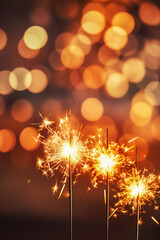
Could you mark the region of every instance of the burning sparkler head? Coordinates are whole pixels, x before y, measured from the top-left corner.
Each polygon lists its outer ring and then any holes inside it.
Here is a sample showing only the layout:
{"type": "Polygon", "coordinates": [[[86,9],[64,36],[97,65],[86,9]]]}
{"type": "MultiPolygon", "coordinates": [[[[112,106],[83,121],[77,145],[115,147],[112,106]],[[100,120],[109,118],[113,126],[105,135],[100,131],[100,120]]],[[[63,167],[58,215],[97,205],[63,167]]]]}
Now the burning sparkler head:
{"type": "MultiPolygon", "coordinates": [[[[73,127],[73,123],[71,121],[70,116],[66,115],[64,118],[60,119],[57,126],[54,122],[47,120],[49,119],[44,118],[43,122],[40,126],[39,133],[40,131],[41,140],[39,140],[42,144],[44,148],[44,159],[38,158],[37,162],[37,166],[43,171],[43,174],[53,176],[57,170],[63,175],[62,180],[63,184],[66,183],[66,179],[68,178],[69,172],[69,163],[70,165],[72,173],[76,170],[77,175],[81,174],[79,170],[79,165],[86,166],[85,158],[88,152],[86,141],[84,141],[80,130],[73,127]],[[42,135],[42,130],[47,128],[47,135],[46,137],[42,135]]],[[[57,191],[52,191],[55,192],[57,191]]]]}
{"type": "Polygon", "coordinates": [[[131,206],[133,214],[136,211],[137,207],[137,198],[140,207],[140,209],[142,205],[146,205],[148,202],[149,206],[152,202],[156,203],[156,197],[160,197],[160,187],[158,181],[158,176],[154,173],[152,173],[148,174],[148,172],[145,168],[142,173],[142,171],[138,171],[134,168],[129,172],[125,172],[120,176],[122,177],[118,183],[119,190],[115,197],[118,198],[118,202],[116,203],[116,207],[118,207],[122,212],[126,212],[125,209],[127,206],[131,206]]]}
{"type": "Polygon", "coordinates": [[[98,134],[95,136],[91,136],[90,157],[92,173],[91,174],[91,179],[93,186],[97,186],[98,182],[105,182],[107,175],[109,175],[110,180],[113,180],[119,171],[126,166],[131,164],[133,163],[127,155],[126,147],[115,142],[108,143],[107,145],[105,139],[102,138],[102,133],[101,129],[98,129],[98,134]],[[108,148],[107,147],[108,144],[108,148]]]}

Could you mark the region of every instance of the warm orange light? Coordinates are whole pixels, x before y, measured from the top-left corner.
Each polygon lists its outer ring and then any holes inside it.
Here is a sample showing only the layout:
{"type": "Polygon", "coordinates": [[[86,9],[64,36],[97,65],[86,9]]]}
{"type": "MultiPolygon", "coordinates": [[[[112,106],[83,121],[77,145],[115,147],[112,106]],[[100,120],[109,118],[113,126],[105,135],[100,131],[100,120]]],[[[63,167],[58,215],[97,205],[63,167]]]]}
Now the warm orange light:
{"type": "Polygon", "coordinates": [[[4,153],[11,151],[15,146],[16,144],[16,138],[14,134],[11,130],[7,129],[1,129],[0,132],[0,151],[4,153]]]}
{"type": "Polygon", "coordinates": [[[4,30],[0,29],[0,50],[1,50],[6,46],[7,42],[7,36],[4,30]]]}
{"type": "Polygon", "coordinates": [[[102,103],[97,99],[95,98],[88,98],[82,103],[81,107],[81,111],[82,115],[86,120],[91,121],[95,121],[99,120],[102,116],[104,110],[103,107],[102,103]]]}
{"type": "Polygon", "coordinates": [[[145,189],[145,185],[140,183],[137,185],[131,185],[130,187],[131,195],[135,197],[140,196],[143,192],[145,189]]]}
{"type": "Polygon", "coordinates": [[[13,90],[10,84],[9,83],[9,79],[10,71],[4,70],[5,71],[1,71],[0,74],[0,94],[5,95],[10,94],[13,90]]]}
{"type": "Polygon", "coordinates": [[[119,53],[111,49],[104,44],[104,45],[101,46],[98,52],[98,58],[100,62],[106,66],[111,66],[117,63],[119,59],[118,56],[119,58],[119,53]]]}
{"type": "Polygon", "coordinates": [[[91,48],[91,42],[90,38],[86,35],[81,33],[78,33],[78,34],[74,36],[71,40],[71,44],[75,45],[81,48],[84,54],[85,55],[86,55],[90,52],[91,48]]]}
{"type": "Polygon", "coordinates": [[[36,57],[36,55],[37,57],[40,51],[39,49],[32,49],[26,46],[25,42],[24,44],[24,40],[23,38],[21,39],[20,40],[18,44],[18,51],[21,56],[26,59],[32,59],[36,57]]]}
{"type": "Polygon", "coordinates": [[[146,72],[144,63],[143,62],[143,61],[137,58],[129,58],[124,64],[122,70],[123,74],[127,77],[127,79],[131,82],[137,83],[142,81],[144,77],[146,72]]]}
{"type": "Polygon", "coordinates": [[[105,26],[105,16],[101,13],[97,11],[93,10],[92,11],[88,11],[87,14],[86,12],[82,18],[81,22],[81,26],[84,31],[92,35],[101,33],[103,30],[105,26]]]}
{"type": "Polygon", "coordinates": [[[114,166],[114,161],[112,161],[112,159],[108,156],[105,154],[101,154],[99,157],[100,165],[104,171],[107,171],[108,170],[114,166]]]}
{"type": "Polygon", "coordinates": [[[45,46],[47,42],[48,38],[48,35],[46,31],[43,27],[37,26],[32,26],[30,27],[25,31],[23,39],[24,39],[24,43],[25,43],[27,47],[34,50],[39,49],[45,46]]]}
{"type": "Polygon", "coordinates": [[[31,77],[32,75],[32,80],[30,85],[28,89],[30,92],[35,93],[39,93],[43,91],[45,91],[43,90],[47,87],[48,81],[47,76],[42,70],[38,69],[33,69],[30,71],[31,77]]]}
{"type": "Polygon", "coordinates": [[[116,98],[120,98],[122,97],[127,93],[129,86],[127,79],[123,74],[117,72],[113,72],[108,78],[106,82],[106,83],[105,87],[108,94],[112,97],[116,98]]]}
{"type": "Polygon", "coordinates": [[[114,2],[110,1],[106,4],[105,9],[106,14],[106,19],[108,23],[111,23],[112,19],[114,16],[115,15],[120,12],[123,12],[127,10],[125,5],[123,3],[119,2],[114,2]]]}
{"type": "Polygon", "coordinates": [[[18,67],[14,69],[10,74],[9,78],[9,82],[12,88],[16,90],[21,91],[26,89],[30,86],[32,79],[32,77],[29,71],[25,68],[21,67],[18,67]]]}
{"type": "Polygon", "coordinates": [[[139,10],[139,15],[142,21],[147,24],[150,25],[154,25],[152,26],[159,25],[160,23],[160,11],[158,7],[152,3],[150,2],[144,2],[142,3],[141,4],[139,10]]]}
{"type": "Polygon", "coordinates": [[[159,135],[160,131],[160,115],[159,115],[152,121],[151,126],[151,132],[153,137],[158,141],[160,141],[160,133],[159,135]]]}
{"type": "Polygon", "coordinates": [[[121,49],[127,44],[128,38],[127,34],[125,30],[119,27],[115,26],[108,28],[105,33],[104,36],[104,41],[106,45],[110,48],[115,50],[119,50],[121,49]]]}
{"type": "Polygon", "coordinates": [[[35,128],[31,127],[27,127],[25,128],[21,131],[19,138],[20,142],[20,143],[23,148],[28,151],[32,151],[38,148],[39,144],[40,143],[36,141],[37,137],[38,137],[38,133],[35,128]]]}
{"type": "Polygon", "coordinates": [[[79,68],[83,63],[84,59],[84,54],[80,47],[79,47],[75,45],[70,45],[66,47],[62,50],[61,55],[61,60],[63,64],[66,68],[73,69],[79,68]]]}
{"type": "Polygon", "coordinates": [[[13,105],[12,104],[11,112],[12,116],[16,121],[20,122],[24,122],[28,121],[31,117],[33,113],[33,108],[31,103],[27,100],[23,99],[18,99],[20,100],[15,101],[13,105]]]}
{"type": "Polygon", "coordinates": [[[135,22],[134,19],[131,14],[130,14],[126,12],[120,12],[116,14],[115,14],[113,18],[112,19],[112,26],[116,26],[120,27],[126,31],[128,35],[129,34],[133,31],[133,30],[135,26],[135,22]]]}
{"type": "Polygon", "coordinates": [[[97,89],[103,86],[105,82],[106,78],[105,72],[103,68],[101,66],[97,65],[91,65],[87,67],[84,71],[83,76],[83,80],[87,87],[94,89],[97,89]]]}

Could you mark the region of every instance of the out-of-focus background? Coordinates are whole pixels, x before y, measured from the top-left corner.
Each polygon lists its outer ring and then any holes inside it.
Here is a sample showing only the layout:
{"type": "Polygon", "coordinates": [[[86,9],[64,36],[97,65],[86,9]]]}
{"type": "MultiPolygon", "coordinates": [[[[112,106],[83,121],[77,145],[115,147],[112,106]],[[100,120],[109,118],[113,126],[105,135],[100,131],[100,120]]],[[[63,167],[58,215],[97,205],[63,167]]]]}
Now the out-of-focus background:
{"type": "MultiPolygon", "coordinates": [[[[148,168],[150,172],[160,168],[160,84],[159,80],[160,68],[160,16],[159,1],[127,0],[96,0],[92,1],[82,0],[1,0],[0,7],[0,239],[7,240],[51,240],[69,240],[69,232],[67,186],[60,200],[57,195],[52,195],[52,187],[55,183],[55,178],[46,178],[36,167],[36,160],[38,156],[43,154],[39,143],[35,143],[34,139],[37,135],[38,124],[43,120],[40,115],[56,121],[71,108],[76,124],[83,123],[83,133],[87,135],[95,133],[97,128],[109,129],[109,141],[114,140],[127,144],[130,139],[136,138],[134,143],[138,148],[138,154],[139,168],[148,168]]],[[[105,208],[103,200],[103,185],[88,192],[87,188],[91,186],[89,176],[81,176],[73,191],[73,198],[74,240],[90,240],[105,239],[105,208]]],[[[136,216],[123,215],[119,214],[117,218],[111,217],[110,222],[110,235],[112,240],[131,240],[136,238],[136,216]]],[[[140,240],[158,240],[160,231],[158,225],[150,218],[153,216],[160,221],[160,214],[151,207],[146,207],[146,212],[142,217],[143,223],[140,228],[140,240]]]]}

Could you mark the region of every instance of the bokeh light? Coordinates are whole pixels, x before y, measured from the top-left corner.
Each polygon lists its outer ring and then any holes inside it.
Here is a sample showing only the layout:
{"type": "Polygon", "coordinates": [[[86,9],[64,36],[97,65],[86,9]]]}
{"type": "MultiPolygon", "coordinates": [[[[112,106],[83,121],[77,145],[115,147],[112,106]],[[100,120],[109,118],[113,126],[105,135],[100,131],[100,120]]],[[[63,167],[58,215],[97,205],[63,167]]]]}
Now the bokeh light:
{"type": "Polygon", "coordinates": [[[95,98],[87,98],[82,104],[81,108],[81,112],[84,118],[89,121],[95,121],[99,120],[102,116],[104,110],[103,107],[102,103],[97,99],[95,98]]]}
{"type": "Polygon", "coordinates": [[[141,4],[139,10],[139,15],[142,21],[146,24],[156,26],[154,25],[159,25],[160,23],[160,11],[157,6],[150,2],[144,2],[142,3],[141,4]]]}
{"type": "Polygon", "coordinates": [[[5,95],[6,95],[10,94],[13,90],[10,84],[9,83],[9,79],[10,71],[6,70],[2,70],[4,71],[0,71],[0,94],[5,95]]]}
{"type": "Polygon", "coordinates": [[[146,71],[145,70],[145,66],[142,60],[141,60],[137,58],[130,58],[124,63],[122,71],[123,73],[127,78],[130,82],[137,83],[143,80],[146,71]]]}
{"type": "Polygon", "coordinates": [[[20,134],[19,139],[21,145],[24,149],[28,151],[32,151],[38,148],[39,144],[39,142],[37,142],[38,133],[35,128],[31,127],[27,127],[23,129],[20,134]]]}
{"type": "Polygon", "coordinates": [[[106,14],[106,18],[107,22],[111,24],[111,22],[114,16],[115,15],[120,12],[125,12],[127,10],[125,4],[124,4],[120,2],[113,2],[109,1],[107,5],[106,3],[105,10],[106,14]]]}
{"type": "Polygon", "coordinates": [[[155,139],[158,141],[160,141],[160,133],[159,135],[160,131],[160,115],[159,115],[155,118],[154,118],[151,124],[151,129],[152,135],[154,138],[155,139]]]}
{"type": "Polygon", "coordinates": [[[51,52],[49,56],[49,63],[51,67],[55,70],[61,71],[65,69],[65,66],[62,64],[61,59],[61,50],[55,50],[51,52]]]}
{"type": "Polygon", "coordinates": [[[16,121],[20,122],[24,122],[28,121],[31,117],[33,113],[33,109],[32,105],[28,100],[24,99],[18,99],[20,100],[16,100],[12,106],[11,111],[12,116],[16,121]]]}
{"type": "Polygon", "coordinates": [[[101,63],[107,66],[111,66],[115,64],[119,61],[119,52],[113,50],[108,47],[104,44],[100,47],[100,48],[98,52],[98,58],[101,63]]]}
{"type": "Polygon", "coordinates": [[[115,26],[108,28],[105,33],[104,36],[104,41],[106,45],[110,48],[115,50],[119,50],[123,48],[127,44],[128,38],[127,34],[125,30],[119,27],[115,26]]]}
{"type": "Polygon", "coordinates": [[[103,68],[98,65],[91,65],[87,67],[84,71],[83,76],[83,80],[87,87],[94,89],[97,89],[103,86],[105,82],[106,78],[105,72],[103,68]]]}
{"type": "Polygon", "coordinates": [[[120,12],[116,14],[115,14],[113,18],[112,19],[112,26],[117,26],[122,28],[128,33],[126,34],[130,34],[133,30],[135,26],[135,22],[133,16],[130,14],[126,12],[120,12]]]}
{"type": "Polygon", "coordinates": [[[43,91],[45,91],[43,90],[47,87],[48,81],[47,76],[42,70],[38,69],[32,69],[30,72],[32,79],[30,86],[28,88],[29,91],[33,93],[39,93],[43,91]]]}
{"type": "Polygon", "coordinates": [[[15,146],[16,144],[16,139],[15,135],[11,130],[7,129],[1,129],[0,132],[0,151],[4,153],[11,151],[15,146]]]}
{"type": "Polygon", "coordinates": [[[23,39],[24,39],[24,43],[25,43],[27,47],[34,50],[39,49],[45,46],[47,42],[48,38],[48,35],[46,31],[43,27],[37,26],[32,26],[25,31],[23,39]]]}
{"type": "Polygon", "coordinates": [[[30,86],[32,79],[31,73],[25,68],[23,67],[17,67],[19,68],[15,68],[10,74],[9,77],[9,81],[12,88],[18,91],[22,91],[26,89],[30,86]]]}
{"type": "Polygon", "coordinates": [[[0,50],[4,49],[7,43],[7,36],[4,30],[2,29],[0,29],[0,50]]]}
{"type": "Polygon", "coordinates": [[[20,40],[18,44],[18,51],[21,56],[26,59],[32,59],[36,57],[36,55],[37,57],[40,51],[39,49],[32,49],[26,46],[25,42],[24,44],[24,40],[23,38],[21,39],[20,40]]]}
{"type": "Polygon", "coordinates": [[[70,45],[66,47],[62,50],[61,55],[61,60],[63,64],[66,68],[73,69],[79,68],[83,63],[84,61],[84,54],[80,47],[79,47],[75,45],[70,45]]]}
{"type": "Polygon", "coordinates": [[[93,11],[95,10],[91,11],[86,12],[82,18],[81,22],[81,26],[84,31],[92,35],[101,33],[105,27],[105,17],[101,12],[97,11],[93,11]]]}
{"type": "Polygon", "coordinates": [[[112,97],[116,98],[120,98],[124,96],[127,93],[129,86],[127,79],[124,75],[118,72],[113,72],[108,78],[105,85],[106,92],[112,97]]]}

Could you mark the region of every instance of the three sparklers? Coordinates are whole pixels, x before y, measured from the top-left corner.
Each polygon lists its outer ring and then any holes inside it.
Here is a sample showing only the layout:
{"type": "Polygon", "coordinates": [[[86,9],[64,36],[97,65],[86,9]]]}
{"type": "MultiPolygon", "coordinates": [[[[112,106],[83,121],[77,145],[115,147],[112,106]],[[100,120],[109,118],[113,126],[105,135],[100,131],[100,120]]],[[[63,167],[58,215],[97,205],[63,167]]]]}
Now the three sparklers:
{"type": "MultiPolygon", "coordinates": [[[[117,210],[124,212],[124,208],[128,205],[131,205],[133,212],[137,209],[137,240],[139,240],[139,211],[142,205],[144,205],[148,202],[155,201],[156,196],[159,196],[159,184],[157,175],[153,174],[149,174],[147,177],[145,176],[146,170],[142,173],[135,168],[133,168],[133,161],[127,156],[128,148],[115,142],[108,143],[108,128],[104,140],[102,136],[102,130],[98,130],[98,132],[95,136],[91,136],[87,139],[84,138],[81,132],[81,127],[78,129],[74,127],[71,118],[71,113],[60,119],[58,125],[51,121],[44,119],[39,128],[39,137],[38,139],[42,144],[44,148],[45,158],[38,158],[37,165],[42,171],[44,175],[54,176],[57,171],[62,175],[61,180],[63,185],[59,197],[60,197],[68,179],[69,182],[69,198],[70,220],[70,240],[73,240],[72,217],[72,173],[75,173],[76,178],[88,168],[91,172],[91,182],[95,188],[100,183],[105,184],[106,188],[106,239],[109,240],[109,182],[115,180],[121,171],[121,177],[118,183],[119,190],[115,197],[119,199],[115,206],[117,210]],[[41,133],[47,129],[46,137],[41,133]]],[[[53,189],[54,194],[57,190],[57,181],[53,189]]],[[[136,162],[137,160],[137,147],[136,149],[136,162]]]]}

